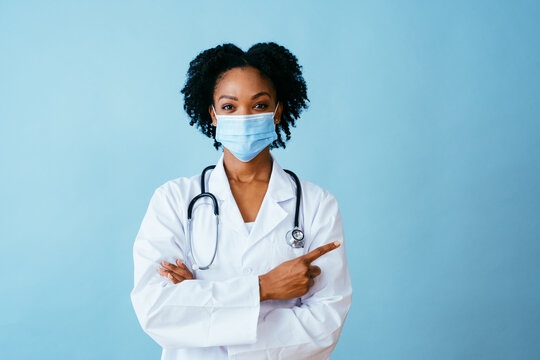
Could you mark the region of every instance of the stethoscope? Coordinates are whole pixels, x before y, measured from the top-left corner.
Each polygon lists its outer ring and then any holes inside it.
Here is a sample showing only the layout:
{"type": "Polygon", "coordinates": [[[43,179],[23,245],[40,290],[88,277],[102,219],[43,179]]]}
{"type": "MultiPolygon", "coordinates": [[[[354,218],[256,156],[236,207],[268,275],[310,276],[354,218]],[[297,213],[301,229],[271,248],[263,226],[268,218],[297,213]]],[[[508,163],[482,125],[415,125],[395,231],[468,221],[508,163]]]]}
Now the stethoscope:
{"type": "MultiPolygon", "coordinates": [[[[207,167],[202,171],[201,178],[201,193],[195,196],[189,203],[187,211],[187,236],[193,261],[192,270],[208,270],[213,263],[216,256],[218,243],[219,211],[218,201],[212,193],[205,191],[205,176],[207,171],[215,168],[215,164],[207,167]],[[215,244],[212,257],[208,265],[204,266],[198,265],[193,244],[192,227],[192,214],[195,203],[201,198],[210,198],[213,206],[213,211],[216,222],[216,227],[215,244]]],[[[294,223],[294,228],[286,233],[285,238],[287,244],[294,248],[304,248],[304,234],[302,230],[299,226],[299,212],[301,200],[301,185],[299,179],[292,171],[284,169],[293,179],[296,184],[296,201],[294,223]]]]}

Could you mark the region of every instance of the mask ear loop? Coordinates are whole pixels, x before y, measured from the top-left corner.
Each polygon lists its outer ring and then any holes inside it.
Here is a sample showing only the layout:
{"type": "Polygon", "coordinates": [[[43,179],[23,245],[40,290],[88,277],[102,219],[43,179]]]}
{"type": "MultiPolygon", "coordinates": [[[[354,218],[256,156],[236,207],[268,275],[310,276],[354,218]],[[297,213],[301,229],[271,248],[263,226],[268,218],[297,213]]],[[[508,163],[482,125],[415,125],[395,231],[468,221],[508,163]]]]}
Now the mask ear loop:
{"type": "MultiPolygon", "coordinates": [[[[218,117],[213,104],[212,103],[212,107],[216,120],[216,122],[218,122],[217,121],[218,117]]],[[[216,124],[216,128],[217,127],[217,123],[216,124]]]]}
{"type": "Polygon", "coordinates": [[[273,115],[274,123],[277,124],[275,117],[275,114],[277,110],[279,104],[279,100],[276,105],[276,107],[273,113],[273,115]]]}

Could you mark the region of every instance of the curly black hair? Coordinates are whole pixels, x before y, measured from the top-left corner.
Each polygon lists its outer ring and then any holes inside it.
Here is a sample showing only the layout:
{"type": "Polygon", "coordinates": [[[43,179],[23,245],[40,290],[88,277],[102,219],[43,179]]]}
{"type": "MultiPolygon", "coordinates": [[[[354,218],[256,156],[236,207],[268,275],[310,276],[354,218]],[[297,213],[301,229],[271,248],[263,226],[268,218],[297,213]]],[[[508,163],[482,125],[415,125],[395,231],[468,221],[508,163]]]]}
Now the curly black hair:
{"type": "Polygon", "coordinates": [[[215,130],[208,108],[213,102],[213,95],[216,84],[221,75],[228,70],[239,67],[254,67],[271,80],[276,90],[278,100],[283,106],[281,121],[277,125],[277,139],[271,144],[270,148],[285,147],[285,142],[282,137],[283,132],[287,141],[291,138],[290,126],[295,127],[295,123],[303,109],[308,107],[307,87],[296,57],[286,48],[273,42],[253,44],[246,53],[235,45],[230,43],[223,44],[201,52],[190,63],[185,84],[181,92],[184,96],[184,108],[190,118],[190,126],[196,125],[204,135],[214,139],[214,146],[217,150],[221,145],[215,138],[215,130]]]}

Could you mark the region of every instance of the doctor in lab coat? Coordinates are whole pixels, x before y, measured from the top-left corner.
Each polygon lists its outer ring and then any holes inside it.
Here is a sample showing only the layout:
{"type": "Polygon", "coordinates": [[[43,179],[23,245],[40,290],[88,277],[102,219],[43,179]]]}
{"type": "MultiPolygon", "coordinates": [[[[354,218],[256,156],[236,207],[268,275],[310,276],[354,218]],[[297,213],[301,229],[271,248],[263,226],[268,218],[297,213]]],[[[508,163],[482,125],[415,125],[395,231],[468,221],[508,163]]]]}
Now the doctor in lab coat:
{"type": "MultiPolygon", "coordinates": [[[[173,179],[158,187],[154,192],[134,243],[134,283],[131,300],[142,329],[162,347],[162,359],[328,359],[338,340],[351,303],[352,289],[346,258],[344,233],[338,204],[334,195],[316,185],[301,179],[300,227],[304,230],[305,244],[304,248],[293,248],[285,242],[285,234],[293,228],[296,197],[296,184],[270,153],[270,145],[255,151],[248,161],[227,147],[229,143],[223,140],[223,152],[212,171],[205,177],[207,191],[213,193],[218,201],[220,217],[216,225],[211,202],[205,197],[194,206],[192,228],[193,250],[186,238],[187,208],[190,201],[201,192],[201,175],[173,179]],[[216,256],[209,270],[193,270],[194,257],[204,265],[213,257],[217,225],[219,230],[216,256]]],[[[211,135],[216,140],[215,129],[227,115],[270,115],[277,132],[279,123],[287,118],[285,103],[290,105],[278,83],[256,59],[266,56],[292,56],[287,50],[272,43],[254,45],[257,51],[239,52],[229,44],[202,52],[191,66],[200,66],[203,61],[216,61],[216,51],[228,52],[242,58],[242,65],[218,64],[224,69],[212,81],[211,105],[206,115],[213,128],[211,135]]],[[[189,92],[190,81],[206,81],[190,69],[192,78],[188,79],[183,93],[189,92]]]]}

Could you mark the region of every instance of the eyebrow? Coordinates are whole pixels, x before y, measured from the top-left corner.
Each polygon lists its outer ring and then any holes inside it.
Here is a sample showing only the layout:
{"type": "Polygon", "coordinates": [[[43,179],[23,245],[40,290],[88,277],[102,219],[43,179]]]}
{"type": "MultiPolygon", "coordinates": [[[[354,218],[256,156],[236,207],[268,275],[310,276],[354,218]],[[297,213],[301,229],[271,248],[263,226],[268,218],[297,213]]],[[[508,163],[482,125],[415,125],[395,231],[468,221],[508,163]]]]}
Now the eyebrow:
{"type": "MultiPolygon", "coordinates": [[[[268,95],[271,99],[272,97],[268,92],[262,91],[264,92],[260,92],[254,95],[253,95],[251,99],[254,99],[263,95],[268,95]]],[[[237,101],[238,101],[238,98],[234,96],[230,95],[221,95],[218,100],[223,99],[221,98],[226,98],[231,99],[237,101]]]]}

